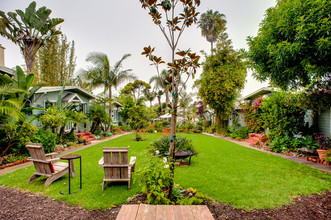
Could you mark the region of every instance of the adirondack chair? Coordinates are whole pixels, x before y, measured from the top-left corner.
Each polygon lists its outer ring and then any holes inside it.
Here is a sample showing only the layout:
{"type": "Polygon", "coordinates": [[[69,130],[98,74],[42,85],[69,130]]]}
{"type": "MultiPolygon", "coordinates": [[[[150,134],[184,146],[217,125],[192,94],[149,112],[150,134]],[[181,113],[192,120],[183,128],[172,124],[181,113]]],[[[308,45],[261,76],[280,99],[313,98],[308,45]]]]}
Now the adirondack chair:
{"type": "Polygon", "coordinates": [[[104,190],[106,182],[128,182],[128,189],[130,189],[130,185],[131,173],[134,172],[135,167],[135,163],[136,157],[131,157],[130,159],[130,163],[128,163],[128,149],[127,147],[117,148],[119,147],[115,147],[111,148],[103,148],[103,153],[104,157],[99,160],[99,166],[104,168],[105,177],[104,177],[102,186],[102,190],[104,190]]]}
{"type": "MultiPolygon", "coordinates": [[[[44,150],[41,144],[31,143],[27,143],[26,147],[27,147],[29,151],[31,156],[28,160],[33,161],[36,171],[30,178],[28,184],[29,184],[35,181],[38,177],[43,176],[49,177],[48,178],[45,182],[44,187],[48,187],[51,183],[64,175],[69,171],[67,163],[59,162],[55,162],[61,159],[59,158],[54,158],[54,157],[57,153],[44,154],[44,150]],[[48,160],[47,157],[52,157],[48,160]]],[[[74,167],[70,170],[74,172],[72,176],[76,176],[75,175],[74,167]]]]}

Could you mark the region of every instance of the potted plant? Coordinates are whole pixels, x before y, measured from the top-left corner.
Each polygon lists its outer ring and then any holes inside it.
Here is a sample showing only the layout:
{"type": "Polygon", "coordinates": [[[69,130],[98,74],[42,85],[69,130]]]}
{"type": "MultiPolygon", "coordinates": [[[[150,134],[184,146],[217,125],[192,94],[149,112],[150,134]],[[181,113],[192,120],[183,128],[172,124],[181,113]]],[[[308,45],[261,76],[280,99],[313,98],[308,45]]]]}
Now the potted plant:
{"type": "Polygon", "coordinates": [[[325,137],[323,133],[315,133],[314,136],[317,141],[318,145],[318,147],[317,151],[320,159],[324,160],[327,155],[327,151],[330,147],[331,149],[331,139],[329,137],[325,137]]]}

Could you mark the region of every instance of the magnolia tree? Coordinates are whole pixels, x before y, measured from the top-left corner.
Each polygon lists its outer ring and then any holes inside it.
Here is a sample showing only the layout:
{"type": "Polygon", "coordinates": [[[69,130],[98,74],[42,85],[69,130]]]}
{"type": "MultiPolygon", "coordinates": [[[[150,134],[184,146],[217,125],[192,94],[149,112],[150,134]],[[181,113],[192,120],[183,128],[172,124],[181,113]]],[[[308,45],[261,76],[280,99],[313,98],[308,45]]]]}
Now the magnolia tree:
{"type": "MultiPolygon", "coordinates": [[[[167,63],[170,74],[165,80],[171,85],[170,88],[172,96],[171,102],[168,106],[172,115],[171,122],[171,139],[169,152],[173,162],[175,157],[176,131],[177,110],[179,105],[178,95],[181,91],[189,78],[193,78],[197,68],[199,67],[199,56],[189,50],[177,50],[178,43],[181,36],[185,29],[197,22],[198,13],[196,9],[200,4],[200,0],[140,0],[143,8],[148,11],[152,18],[155,25],[159,27],[167,42],[171,49],[171,61],[167,63]],[[180,85],[182,79],[184,83],[180,85]],[[183,8],[179,9],[180,5],[183,8]]],[[[158,76],[160,76],[159,67],[161,64],[165,63],[161,57],[154,55],[155,48],[149,46],[144,48],[144,52],[142,54],[148,58],[156,68],[158,76]]],[[[172,178],[169,186],[173,186],[174,164],[172,163],[171,168],[172,178]]],[[[169,194],[169,199],[171,199],[172,191],[172,187],[170,187],[169,194]]]]}

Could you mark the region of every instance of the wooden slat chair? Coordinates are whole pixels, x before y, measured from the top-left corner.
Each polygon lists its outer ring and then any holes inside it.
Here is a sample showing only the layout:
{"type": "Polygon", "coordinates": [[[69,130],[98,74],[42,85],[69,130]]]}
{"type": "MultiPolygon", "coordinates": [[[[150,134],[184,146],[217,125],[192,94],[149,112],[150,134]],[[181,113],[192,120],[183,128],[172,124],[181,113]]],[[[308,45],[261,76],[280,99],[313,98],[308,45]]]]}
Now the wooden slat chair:
{"type": "MultiPolygon", "coordinates": [[[[29,151],[31,156],[28,160],[33,161],[36,171],[30,178],[28,184],[29,184],[35,181],[38,177],[43,176],[49,177],[48,178],[45,182],[44,187],[48,186],[54,181],[66,174],[69,170],[68,168],[68,164],[63,162],[55,162],[61,159],[59,158],[54,158],[54,157],[57,153],[44,154],[44,150],[41,144],[31,143],[27,143],[26,147],[27,147],[29,151]],[[52,157],[48,160],[47,157],[52,157]]],[[[75,173],[74,168],[72,168],[73,174],[72,176],[75,176],[75,173]]]]}
{"type": "Polygon", "coordinates": [[[131,157],[130,159],[130,163],[128,163],[128,149],[127,147],[117,148],[119,147],[115,147],[111,148],[103,148],[103,155],[104,157],[99,160],[99,166],[104,168],[105,177],[104,177],[102,186],[102,190],[104,190],[106,182],[128,182],[128,189],[130,189],[130,184],[131,174],[134,170],[136,157],[131,157]]]}

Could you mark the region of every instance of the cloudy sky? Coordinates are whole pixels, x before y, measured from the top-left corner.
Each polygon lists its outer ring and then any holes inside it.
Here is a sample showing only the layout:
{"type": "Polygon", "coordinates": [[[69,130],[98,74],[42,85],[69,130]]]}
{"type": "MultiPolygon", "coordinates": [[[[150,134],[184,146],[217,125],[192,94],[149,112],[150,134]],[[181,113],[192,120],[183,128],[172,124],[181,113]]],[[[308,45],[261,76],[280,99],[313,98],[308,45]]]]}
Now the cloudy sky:
{"type": "MultiPolygon", "coordinates": [[[[124,0],[120,1],[110,0],[37,0],[37,8],[44,6],[52,10],[51,18],[59,17],[65,20],[61,25],[62,32],[67,36],[69,40],[74,40],[75,44],[77,59],[77,70],[88,65],[85,61],[86,57],[89,52],[102,52],[108,55],[112,64],[119,60],[124,54],[128,53],[133,54],[123,64],[123,68],[127,69],[131,68],[136,75],[141,79],[148,82],[150,77],[156,74],[155,67],[151,66],[149,62],[144,56],[140,55],[144,47],[150,45],[156,48],[156,55],[161,56],[166,60],[170,58],[170,49],[164,37],[157,26],[153,24],[151,18],[145,10],[141,8],[140,0],[124,0]]],[[[197,11],[202,13],[210,9],[225,14],[227,22],[227,31],[235,49],[243,48],[248,49],[246,42],[247,36],[256,36],[258,29],[266,10],[276,4],[276,0],[201,0],[201,4],[197,11]]],[[[210,44],[202,37],[199,29],[195,25],[185,31],[181,38],[178,48],[183,49],[189,48],[193,51],[198,52],[202,50],[209,52],[210,44]]],[[[11,42],[0,36],[0,44],[6,48],[5,55],[5,63],[7,67],[11,68],[17,65],[25,64],[18,47],[11,42]]],[[[0,10],[7,12],[17,9],[23,10],[29,5],[30,1],[26,0],[0,0],[0,10]]],[[[242,92],[244,96],[265,85],[255,81],[249,74],[245,88],[242,92]]],[[[187,85],[191,86],[193,81],[187,85]]]]}

